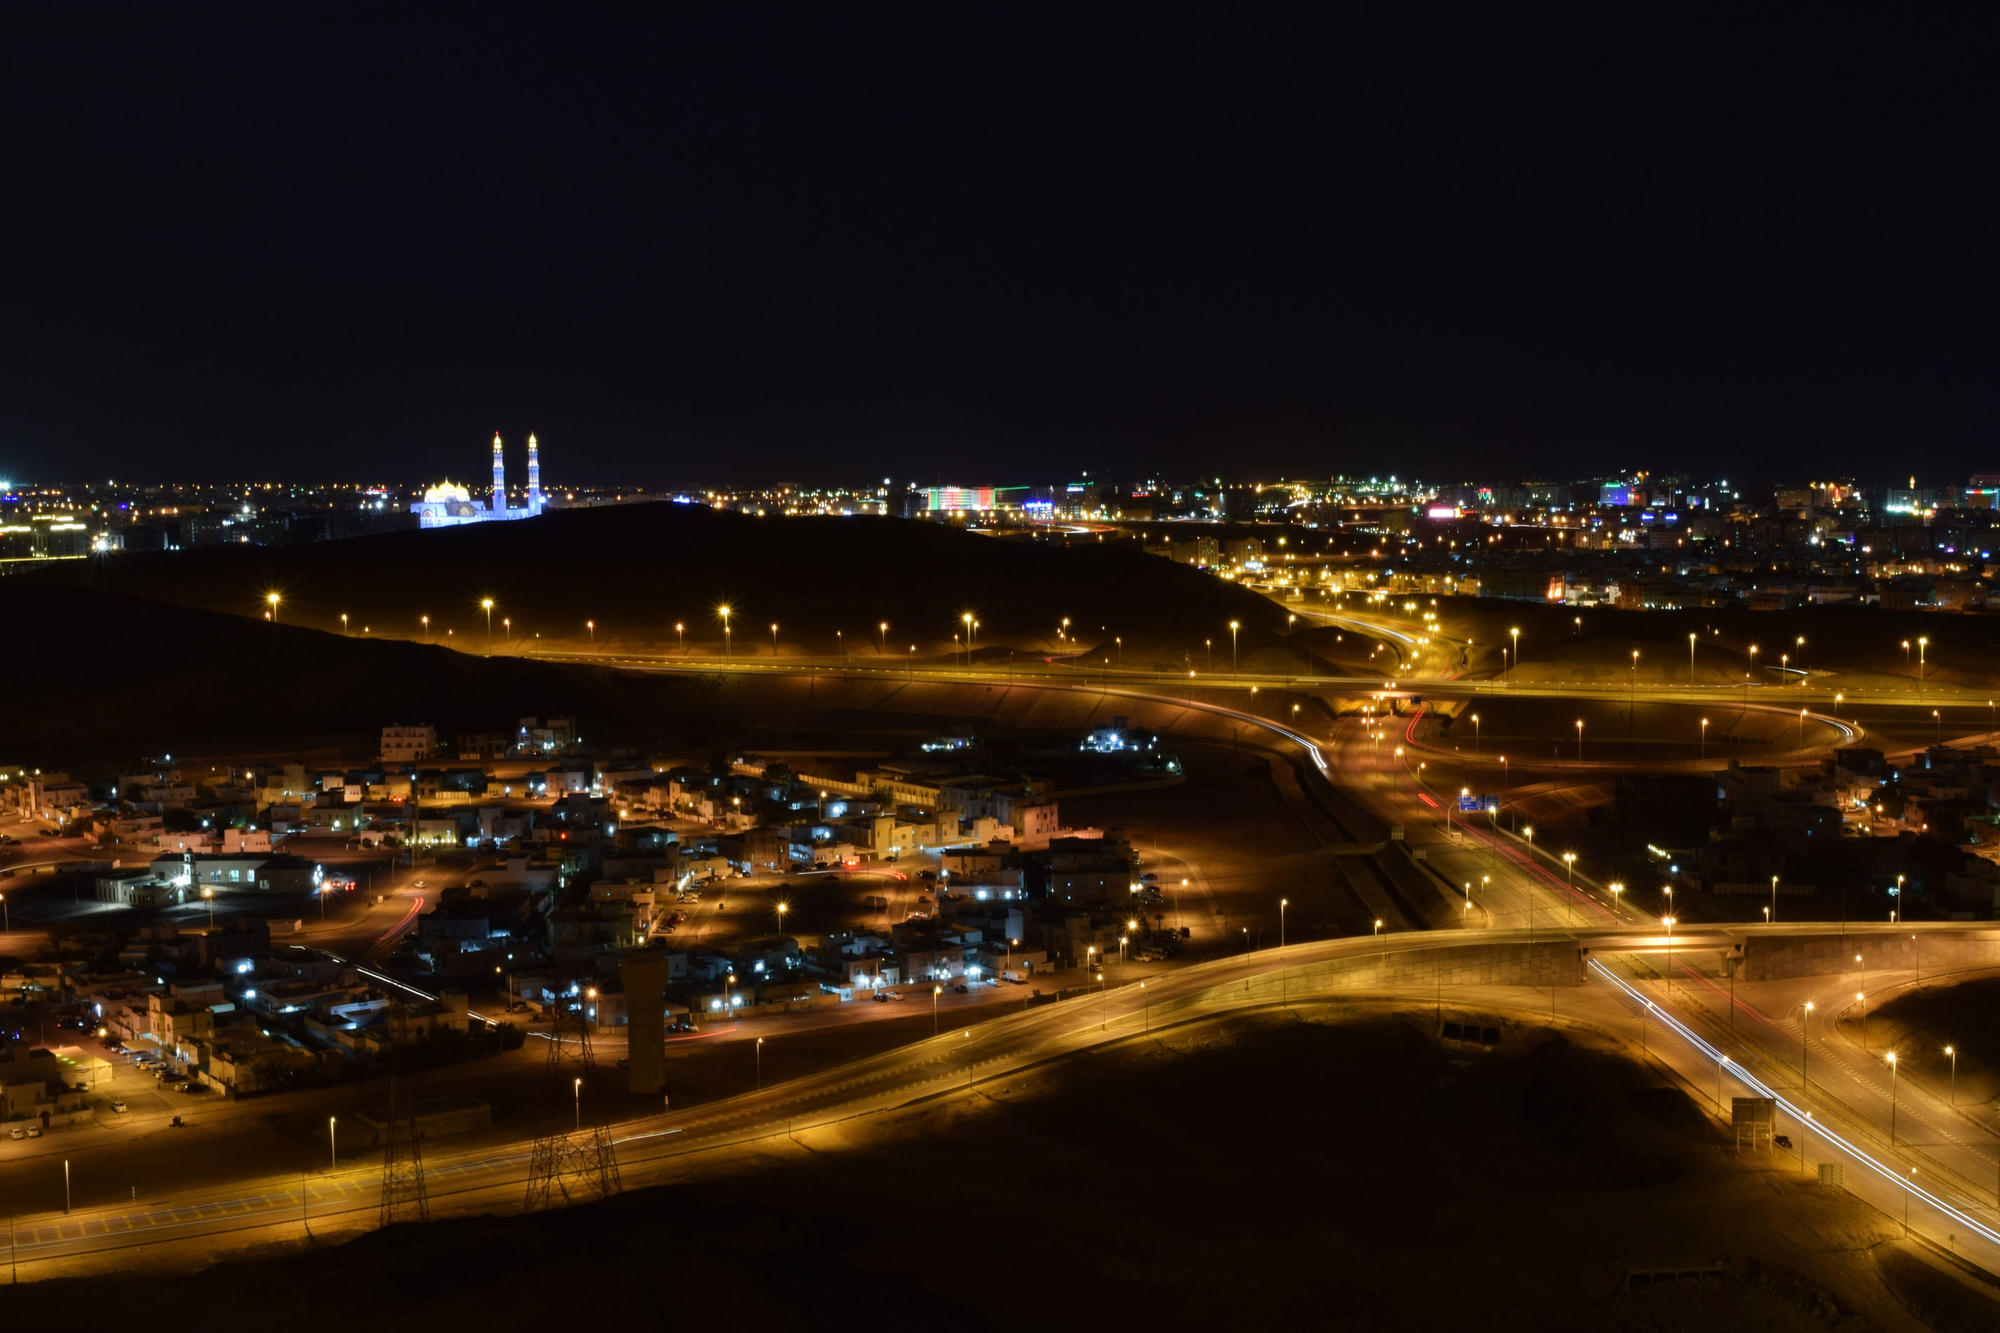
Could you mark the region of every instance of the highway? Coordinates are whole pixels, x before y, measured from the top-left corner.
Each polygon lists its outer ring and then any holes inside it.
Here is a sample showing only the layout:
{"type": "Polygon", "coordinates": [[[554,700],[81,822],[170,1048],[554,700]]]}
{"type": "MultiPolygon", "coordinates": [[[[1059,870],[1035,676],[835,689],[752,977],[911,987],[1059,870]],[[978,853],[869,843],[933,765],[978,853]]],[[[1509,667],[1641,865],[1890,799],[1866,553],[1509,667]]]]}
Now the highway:
{"type": "MultiPolygon", "coordinates": [[[[961,1029],[816,1074],[683,1111],[623,1122],[615,1127],[621,1177],[626,1189],[687,1178],[732,1148],[837,1124],[846,1125],[930,1098],[972,1090],[1043,1063],[1170,1027],[1275,1004],[1389,993],[1375,985],[1377,961],[1448,956],[1457,949],[1527,940],[1527,932],[1468,930],[1309,942],[1198,963],[1140,985],[1119,984],[961,1029]]],[[[1752,1041],[1710,1032],[1670,994],[1624,975],[1623,960],[1659,959],[1666,942],[1654,931],[1608,927],[1561,933],[1560,939],[1591,957],[1586,986],[1572,987],[1440,986],[1439,1009],[1502,1013],[1519,1022],[1582,1022],[1631,1038],[1642,1008],[1651,1027],[1646,1050],[1701,1100],[1711,1100],[1720,1060],[1725,1092],[1777,1096],[1782,1123],[1810,1164],[1846,1161],[1849,1187],[1893,1214],[1910,1193],[1913,1225],[1932,1235],[1951,1234],[1958,1253],[2000,1272],[2000,1217],[1969,1173],[1995,1161],[1992,1136],[1945,1150],[1912,1128],[1891,1148],[1882,1119],[1854,1075],[1838,1067],[1819,1072],[1803,1094],[1780,1062],[1752,1041]]],[[[336,1171],[237,1182],[168,1200],[17,1217],[11,1254],[23,1278],[123,1270],[137,1245],[204,1254],[244,1239],[296,1239],[365,1229],[377,1219],[379,1170],[372,1165],[336,1171]]],[[[430,1146],[425,1166],[433,1216],[515,1211],[525,1194],[528,1139],[456,1153],[430,1146]]],[[[1676,943],[1678,952],[1720,947],[1748,932],[1784,934],[1829,929],[1818,922],[1787,928],[1706,929],[1676,943]]],[[[1430,986],[1408,985],[1399,998],[1428,1006],[1430,986]]],[[[1850,927],[1860,940],[1900,927],[1850,927]]],[[[1919,1094],[1906,1087],[1901,1107],[1911,1108],[1919,1094]]]]}
{"type": "MultiPolygon", "coordinates": [[[[1518,1015],[1548,1012],[1626,1035],[1643,1013],[1653,1033],[1646,1050],[1700,1097],[1721,1069],[1724,1082],[1777,1098],[1805,1163],[1846,1161],[1849,1187],[1889,1211],[1911,1199],[1917,1228],[1951,1235],[1959,1252],[2000,1273],[2000,1196],[1980,1194],[1984,1178],[2000,1182],[2000,1147],[1990,1130],[1941,1113],[1922,1090],[1902,1088],[1896,1112],[1912,1119],[1891,1145],[1880,1070],[1821,1036],[1811,1085],[1787,1084],[1783,1005],[1798,983],[1737,987],[1757,1016],[1719,1032],[1703,1005],[1713,999],[1685,969],[1751,931],[1827,933],[1831,923],[1691,929],[1669,945],[1650,916],[1554,869],[1549,851],[1489,827],[1443,829],[1439,801],[1364,719],[1342,721],[1325,741],[1243,707],[1137,688],[1126,673],[1088,684],[1065,670],[1015,682],[1141,698],[1243,721],[1298,749],[1317,776],[1351,789],[1423,845],[1442,879],[1473,885],[1461,928],[1294,944],[1195,963],[1139,984],[1119,984],[1116,964],[1099,992],[1027,1010],[754,1092],[615,1126],[625,1188],[684,1178],[733,1147],[872,1116],[1173,1024],[1202,1021],[1248,1008],[1330,995],[1374,994],[1410,1003],[1427,1001],[1431,987],[1371,988],[1365,963],[1403,953],[1437,957],[1484,944],[1559,941],[1588,953],[1584,988],[1453,987],[1452,1006],[1482,1006],[1518,1015]],[[1659,982],[1652,962],[1673,947],[1676,982],[1659,982]]],[[[135,1245],[209,1254],[220,1241],[325,1235],[373,1226],[377,1211],[375,1169],[368,1167],[311,1176],[236,1181],[171,1200],[17,1217],[11,1252],[24,1277],[121,1270],[135,1245]]],[[[529,1136],[506,1147],[426,1154],[434,1216],[518,1209],[524,1193],[529,1136]]],[[[590,661],[649,670],[715,672],[718,663],[621,657],[590,661]]],[[[999,670],[907,671],[908,679],[994,683],[999,670]]],[[[848,674],[906,676],[905,669],[848,668],[848,674]]],[[[1857,938],[1908,927],[1847,926],[1857,938]]],[[[1723,1010],[1741,1020],[1747,1011],[1733,999],[1723,1010]]],[[[773,670],[748,662],[728,670],[773,670]]]]}

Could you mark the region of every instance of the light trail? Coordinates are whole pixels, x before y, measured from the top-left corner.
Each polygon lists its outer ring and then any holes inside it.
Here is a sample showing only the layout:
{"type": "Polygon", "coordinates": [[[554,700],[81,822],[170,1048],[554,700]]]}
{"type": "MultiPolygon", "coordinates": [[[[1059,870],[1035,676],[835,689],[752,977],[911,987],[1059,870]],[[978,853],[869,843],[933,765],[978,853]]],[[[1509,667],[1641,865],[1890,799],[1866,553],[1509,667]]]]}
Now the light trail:
{"type": "Polygon", "coordinates": [[[1832,1130],[1827,1124],[1779,1094],[1738,1063],[1704,1040],[1684,1023],[1593,958],[1589,962],[1590,969],[1624,993],[1684,1039],[1701,1054],[1750,1090],[1771,1100],[1803,1127],[1809,1122],[1823,1142],[1829,1142],[1884,1181],[1926,1203],[1951,1220],[1964,1226],[1988,1241],[2000,1245],[2000,1232],[1926,1189],[1832,1130]]]}

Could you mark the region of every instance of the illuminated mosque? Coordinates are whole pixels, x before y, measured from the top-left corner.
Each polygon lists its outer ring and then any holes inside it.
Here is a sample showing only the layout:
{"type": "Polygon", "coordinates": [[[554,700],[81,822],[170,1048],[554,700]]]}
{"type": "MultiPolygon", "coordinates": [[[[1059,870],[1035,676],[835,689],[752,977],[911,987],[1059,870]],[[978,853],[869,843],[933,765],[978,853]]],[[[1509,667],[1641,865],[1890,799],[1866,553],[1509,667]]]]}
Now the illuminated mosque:
{"type": "Polygon", "coordinates": [[[483,506],[474,501],[468,488],[447,480],[426,490],[421,501],[410,505],[410,512],[419,517],[421,527],[425,529],[494,521],[511,521],[539,516],[546,505],[540,485],[538,443],[533,433],[528,436],[528,484],[524,507],[512,508],[507,507],[505,470],[501,437],[497,431],[492,440],[492,481],[489,502],[483,506]]]}

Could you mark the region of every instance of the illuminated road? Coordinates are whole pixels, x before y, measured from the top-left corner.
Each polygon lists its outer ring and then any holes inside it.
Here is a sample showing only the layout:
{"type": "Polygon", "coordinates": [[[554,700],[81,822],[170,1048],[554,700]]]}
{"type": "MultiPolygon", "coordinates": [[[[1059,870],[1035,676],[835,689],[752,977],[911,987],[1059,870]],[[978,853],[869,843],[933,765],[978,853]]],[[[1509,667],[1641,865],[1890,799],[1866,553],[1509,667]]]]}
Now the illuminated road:
{"type": "MultiPolygon", "coordinates": [[[[1526,940],[1525,932],[1464,931],[1312,942],[1195,964],[1141,986],[1127,984],[1021,1012],[757,1092],[616,1126],[620,1171],[627,1188],[688,1178],[702,1168],[704,1156],[765,1137],[802,1134],[1007,1077],[1052,1058],[1074,1055],[1166,1026],[1319,995],[1370,993],[1374,960],[1392,955],[1447,955],[1453,949],[1526,940]]],[[[1931,1233],[1951,1231],[1959,1252],[1990,1268],[2000,1268],[2000,1241],[1991,1203],[1960,1171],[1937,1168],[1934,1144],[1914,1157],[1906,1132],[1890,1150],[1884,1125],[1847,1082],[1801,1094],[1753,1043],[1702,1032],[1669,997],[1623,977],[1618,967],[1593,960],[1584,988],[1452,987],[1439,991],[1439,1003],[1534,1016],[1558,1007],[1563,1021],[1581,1021],[1631,1037],[1641,1005],[1651,1004],[1649,1051],[1701,1098],[1713,1087],[1718,1058],[1727,1058],[1724,1095],[1747,1090],[1780,1098],[1782,1124],[1811,1161],[1847,1161],[1849,1187],[1893,1213],[1902,1206],[1897,1175],[1917,1165],[1912,1223],[1931,1233]],[[1795,1121],[1813,1110],[1813,1128],[1802,1143],[1795,1121]]],[[[309,1223],[320,1236],[374,1225],[379,1169],[372,1167],[242,1182],[169,1201],[18,1218],[14,1252],[25,1278],[123,1269],[133,1246],[157,1247],[147,1262],[171,1261],[173,1246],[208,1255],[222,1239],[300,1239],[309,1223]]],[[[455,1153],[427,1147],[426,1172],[434,1216],[517,1210],[524,1193],[528,1142],[455,1153]]],[[[1663,941],[1647,931],[1606,928],[1563,935],[1592,958],[1658,958],[1663,941]]],[[[1790,932],[1760,927],[1697,930],[1677,943],[1683,951],[1722,947],[1745,934],[1790,932]]],[[[1986,1162],[1994,1152],[1990,1137],[1962,1153],[1967,1167],[1986,1162]]],[[[1857,939],[1901,929],[1886,925],[1851,929],[1857,939]]],[[[1414,984],[1402,998],[1430,1002],[1431,987],[1414,984]]]]}
{"type": "MultiPolygon", "coordinates": [[[[1381,754],[1358,720],[1324,744],[1298,729],[1213,701],[1180,699],[1114,681],[1108,691],[1064,673],[1018,682],[1046,688],[1091,688],[1236,718],[1298,747],[1318,775],[1333,772],[1332,748],[1345,785],[1357,782],[1367,799],[1410,814],[1409,834],[1437,859],[1441,876],[1479,884],[1467,928],[1303,943],[1192,964],[1139,984],[1121,984],[1116,964],[1100,992],[1019,1012],[753,1093],[618,1125],[620,1171],[627,1188],[686,1178],[729,1147],[870,1116],[1147,1032],[1157,1024],[1182,1023],[1312,996],[1368,990],[1367,962],[1403,953],[1437,957],[1487,943],[1561,939],[1589,952],[1589,981],[1581,990],[1487,987],[1450,991],[1454,1007],[1472,1003],[1520,1013],[1560,1008],[1563,1017],[1629,1035],[1642,1012],[1654,1026],[1649,1051],[1699,1095],[1726,1057],[1725,1080],[1778,1098],[1806,1161],[1847,1161],[1849,1188],[1892,1211],[1910,1196],[1918,1228],[1955,1235],[1958,1252],[2000,1272],[2000,1237],[1991,1201],[1979,1196],[1978,1173],[2000,1158],[1991,1134],[1953,1127],[1960,1142],[1916,1147],[1905,1134],[1891,1147],[1872,1064],[1843,1059],[1830,1048],[1809,1089],[1783,1088],[1782,1024],[1768,1019],[1744,1033],[1708,1032],[1700,1012],[1678,1013],[1682,995],[1704,994],[1628,976],[1667,947],[1649,919],[1554,870],[1547,852],[1488,829],[1442,831],[1437,798],[1381,754]],[[1809,1137],[1796,1128],[1807,1111],[1814,1113],[1809,1137]]],[[[172,1201],[18,1217],[15,1256],[26,1277],[126,1269],[133,1245],[156,1247],[146,1259],[212,1254],[220,1240],[283,1239],[361,1229],[375,1224],[377,1174],[373,1167],[323,1175],[237,1181],[172,1201]]],[[[517,1209],[524,1194],[528,1137],[508,1147],[426,1153],[434,1216],[517,1209]]],[[[1829,923],[1779,927],[1697,927],[1679,935],[1677,965],[1754,933],[1829,933],[1829,923]]],[[[713,673],[716,664],[619,658],[605,664],[713,673]]],[[[910,673],[925,680],[994,682],[1001,672],[975,669],[910,673]]],[[[1937,1110],[1912,1091],[1915,1121],[1927,1140],[1937,1138],[1937,1110]]],[[[1848,926],[1857,940],[1909,927],[1848,926]]],[[[1429,985],[1402,989],[1401,999],[1429,1001],[1429,985]]],[[[1745,986],[1743,1000],[1773,1010],[1745,986]]],[[[905,676],[849,667],[846,674],[905,676]]],[[[1979,929],[1935,924],[1932,933],[1979,929]]]]}

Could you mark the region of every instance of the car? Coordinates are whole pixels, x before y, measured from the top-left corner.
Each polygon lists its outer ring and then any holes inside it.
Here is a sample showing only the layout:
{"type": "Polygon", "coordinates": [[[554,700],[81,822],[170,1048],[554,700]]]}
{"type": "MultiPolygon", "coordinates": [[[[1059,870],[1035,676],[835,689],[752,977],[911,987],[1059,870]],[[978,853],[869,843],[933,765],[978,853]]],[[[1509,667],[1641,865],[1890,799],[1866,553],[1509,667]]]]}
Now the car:
{"type": "Polygon", "coordinates": [[[890,997],[884,992],[878,990],[869,995],[872,1002],[887,1002],[890,997]]]}
{"type": "Polygon", "coordinates": [[[919,872],[919,879],[926,881],[934,881],[937,877],[936,872],[927,869],[919,872]]]}
{"type": "Polygon", "coordinates": [[[27,1129],[27,1136],[30,1138],[38,1138],[43,1136],[43,1128],[39,1125],[30,1125],[27,1129]]]}
{"type": "Polygon", "coordinates": [[[1152,883],[1158,881],[1158,875],[1154,872],[1145,872],[1140,877],[1143,882],[1152,883]]]}
{"type": "Polygon", "coordinates": [[[886,991],[877,993],[884,995],[888,1000],[897,1001],[901,1001],[905,999],[904,995],[896,991],[886,991]]]}
{"type": "Polygon", "coordinates": [[[171,1127],[178,1128],[185,1127],[184,1121],[180,1115],[174,1115],[171,1120],[171,1127]]]}
{"type": "Polygon", "coordinates": [[[14,1126],[9,1129],[9,1138],[15,1140],[22,1140],[26,1138],[26,1130],[20,1126],[14,1126]]]}
{"type": "Polygon", "coordinates": [[[185,1095],[192,1095],[204,1093],[208,1090],[205,1085],[194,1081],[188,1081],[180,1084],[179,1091],[185,1095]]]}
{"type": "Polygon", "coordinates": [[[969,993],[969,987],[964,983],[957,983],[950,987],[952,993],[959,994],[964,994],[969,993]]]}
{"type": "Polygon", "coordinates": [[[123,1114],[127,1112],[128,1108],[126,1103],[123,1100],[115,1099],[111,1102],[111,1108],[114,1113],[123,1114]]]}

